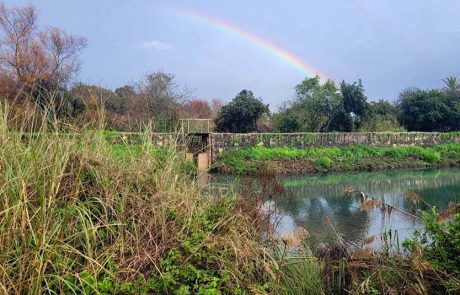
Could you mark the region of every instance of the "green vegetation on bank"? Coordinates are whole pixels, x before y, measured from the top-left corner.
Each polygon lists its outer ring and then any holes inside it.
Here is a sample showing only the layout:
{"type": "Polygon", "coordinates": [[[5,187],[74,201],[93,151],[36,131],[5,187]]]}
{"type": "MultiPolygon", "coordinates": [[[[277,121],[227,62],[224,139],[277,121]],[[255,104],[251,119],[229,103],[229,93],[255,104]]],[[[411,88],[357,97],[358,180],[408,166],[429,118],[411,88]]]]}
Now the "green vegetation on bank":
{"type": "MultiPolygon", "coordinates": [[[[109,151],[112,156],[116,158],[122,158],[141,157],[146,152],[157,159],[158,164],[160,168],[164,166],[164,163],[167,163],[171,153],[171,146],[165,147],[160,147],[150,144],[147,150],[142,144],[115,143],[109,145],[109,151]]],[[[198,173],[198,168],[196,164],[193,160],[185,159],[180,159],[178,164],[181,171],[188,175],[192,176],[196,176],[198,173]]],[[[181,155],[176,155],[179,157],[181,155]]]]}
{"type": "Polygon", "coordinates": [[[303,149],[280,147],[273,148],[263,147],[252,147],[229,150],[218,156],[213,168],[219,172],[241,174],[260,174],[273,172],[280,173],[304,173],[308,174],[321,172],[344,171],[374,170],[396,168],[441,167],[460,166],[460,144],[443,144],[423,147],[418,146],[396,147],[374,147],[357,145],[342,147],[322,147],[303,149]]]}

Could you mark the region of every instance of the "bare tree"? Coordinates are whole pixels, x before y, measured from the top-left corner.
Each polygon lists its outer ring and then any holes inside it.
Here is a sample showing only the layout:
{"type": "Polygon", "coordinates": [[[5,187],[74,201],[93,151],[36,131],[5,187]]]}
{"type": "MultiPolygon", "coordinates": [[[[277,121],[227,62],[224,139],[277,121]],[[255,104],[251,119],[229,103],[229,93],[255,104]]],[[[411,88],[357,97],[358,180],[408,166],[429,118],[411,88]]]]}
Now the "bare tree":
{"type": "Polygon", "coordinates": [[[208,102],[204,100],[200,99],[193,99],[185,103],[183,107],[185,114],[188,118],[203,119],[211,119],[212,117],[212,110],[208,102]]]}
{"type": "Polygon", "coordinates": [[[47,59],[47,69],[48,74],[51,79],[56,78],[65,81],[80,69],[80,63],[78,59],[78,54],[86,45],[86,38],[79,36],[69,35],[57,28],[52,27],[44,31],[40,32],[40,39],[43,45],[46,49],[47,59]]]}
{"type": "Polygon", "coordinates": [[[221,111],[222,108],[225,104],[223,100],[219,98],[215,98],[211,100],[212,117],[215,118],[216,118],[217,114],[221,111]]]}
{"type": "Polygon", "coordinates": [[[86,41],[85,37],[69,35],[58,28],[51,27],[43,30],[39,30],[36,25],[37,16],[36,9],[32,6],[21,8],[8,8],[1,2],[0,7],[0,69],[4,72],[14,77],[19,87],[22,87],[31,89],[39,83],[66,83],[70,78],[79,68],[78,54],[86,45],[86,41]]]}

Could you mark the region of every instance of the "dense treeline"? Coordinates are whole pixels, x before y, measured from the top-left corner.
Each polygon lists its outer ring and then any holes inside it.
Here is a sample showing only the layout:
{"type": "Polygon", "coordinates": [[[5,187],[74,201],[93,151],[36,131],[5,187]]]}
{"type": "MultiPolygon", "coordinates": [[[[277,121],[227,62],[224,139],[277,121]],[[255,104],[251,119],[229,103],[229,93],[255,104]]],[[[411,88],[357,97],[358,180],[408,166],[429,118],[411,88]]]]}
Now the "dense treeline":
{"type": "Polygon", "coordinates": [[[460,81],[455,77],[450,77],[444,80],[445,87],[441,89],[422,90],[415,88],[409,88],[401,92],[398,99],[394,102],[383,100],[369,102],[361,80],[350,84],[344,81],[337,86],[331,79],[322,84],[319,77],[305,79],[295,87],[295,95],[291,100],[284,102],[276,113],[270,114],[268,107],[263,104],[260,98],[255,98],[252,92],[245,90],[238,94],[232,102],[224,107],[216,120],[217,130],[231,132],[257,132],[261,131],[284,132],[310,132],[397,131],[401,130],[414,131],[455,131],[460,130],[460,81]]]}
{"type": "Polygon", "coordinates": [[[226,112],[220,113],[216,123],[218,130],[236,132],[251,132],[260,131],[259,124],[250,124],[255,120],[273,132],[313,132],[392,131],[404,130],[411,131],[460,131],[460,80],[456,77],[450,77],[444,80],[445,87],[441,89],[422,90],[417,88],[409,88],[401,92],[398,99],[393,103],[382,99],[369,102],[361,80],[350,84],[344,81],[337,86],[331,79],[321,84],[320,77],[314,78],[307,78],[295,86],[295,94],[293,98],[282,105],[275,114],[269,114],[268,106],[259,109],[254,120],[254,114],[247,114],[245,119],[241,118],[242,110],[254,110],[254,105],[262,104],[261,100],[254,98],[252,92],[244,90],[231,103],[224,107],[226,112]],[[237,130],[230,124],[235,124],[232,120],[233,113],[239,113],[238,122],[246,122],[245,127],[237,130]],[[242,106],[240,96],[244,93],[251,93],[251,99],[242,106]],[[220,122],[231,122],[224,126],[220,122]],[[248,130],[248,126],[253,126],[248,130]]]}
{"type": "Polygon", "coordinates": [[[398,99],[393,102],[384,100],[370,101],[367,97],[361,80],[353,83],[342,82],[338,85],[332,80],[322,82],[319,77],[307,78],[294,87],[295,93],[292,99],[284,102],[275,113],[270,113],[269,107],[249,90],[243,90],[226,106],[221,99],[214,99],[210,104],[207,100],[193,99],[192,91],[178,84],[174,75],[163,72],[155,72],[145,75],[143,79],[132,84],[122,86],[114,90],[94,85],[74,82],[80,66],[78,55],[86,45],[86,38],[79,36],[70,35],[57,28],[38,29],[35,7],[10,8],[0,5],[0,98],[8,100],[14,111],[17,121],[38,109],[53,110],[51,116],[80,126],[101,121],[101,109],[105,109],[104,120],[107,124],[106,128],[122,131],[138,131],[150,125],[157,131],[171,131],[177,128],[180,118],[214,119],[215,131],[226,132],[318,132],[387,131],[451,131],[460,130],[460,80],[455,77],[444,79],[445,88],[427,90],[409,88],[401,92],[398,99]]]}

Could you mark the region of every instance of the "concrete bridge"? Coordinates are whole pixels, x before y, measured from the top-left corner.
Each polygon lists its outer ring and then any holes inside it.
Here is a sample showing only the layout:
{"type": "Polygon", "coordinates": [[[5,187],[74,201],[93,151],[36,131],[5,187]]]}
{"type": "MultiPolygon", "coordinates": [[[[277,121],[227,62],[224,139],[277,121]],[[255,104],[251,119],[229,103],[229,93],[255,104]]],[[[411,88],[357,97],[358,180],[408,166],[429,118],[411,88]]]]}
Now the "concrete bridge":
{"type": "Polygon", "coordinates": [[[213,124],[212,120],[208,119],[180,119],[180,129],[181,135],[186,146],[186,158],[195,161],[197,165],[199,171],[207,171],[212,163],[212,147],[210,139],[210,136],[213,124]]]}

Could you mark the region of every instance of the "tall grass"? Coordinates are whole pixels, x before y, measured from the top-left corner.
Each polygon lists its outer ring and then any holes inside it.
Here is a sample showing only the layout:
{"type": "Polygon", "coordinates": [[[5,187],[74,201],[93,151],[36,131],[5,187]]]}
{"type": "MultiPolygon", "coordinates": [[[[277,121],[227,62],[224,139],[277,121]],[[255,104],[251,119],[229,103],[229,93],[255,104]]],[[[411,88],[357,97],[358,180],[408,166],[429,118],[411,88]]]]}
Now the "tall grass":
{"type": "Polygon", "coordinates": [[[9,127],[10,118],[7,107],[1,106],[0,114],[0,293],[9,294],[118,294],[171,293],[175,290],[182,290],[183,294],[223,290],[234,293],[255,290],[266,280],[263,270],[266,266],[263,256],[266,250],[259,244],[259,234],[256,226],[250,226],[259,218],[256,204],[243,203],[241,199],[231,195],[218,198],[204,197],[195,181],[185,172],[184,163],[173,146],[165,149],[159,157],[146,132],[138,146],[125,145],[123,156],[118,156],[112,145],[106,142],[102,129],[63,133],[59,132],[59,122],[41,121],[39,130],[32,136],[24,131],[31,127],[25,125],[13,131],[9,127]]]}
{"type": "Polygon", "coordinates": [[[276,282],[273,286],[273,294],[290,294],[294,295],[311,294],[325,294],[324,279],[323,281],[324,264],[321,260],[314,256],[310,250],[305,238],[297,233],[282,238],[281,243],[272,246],[272,268],[276,270],[277,278],[276,282]]]}

